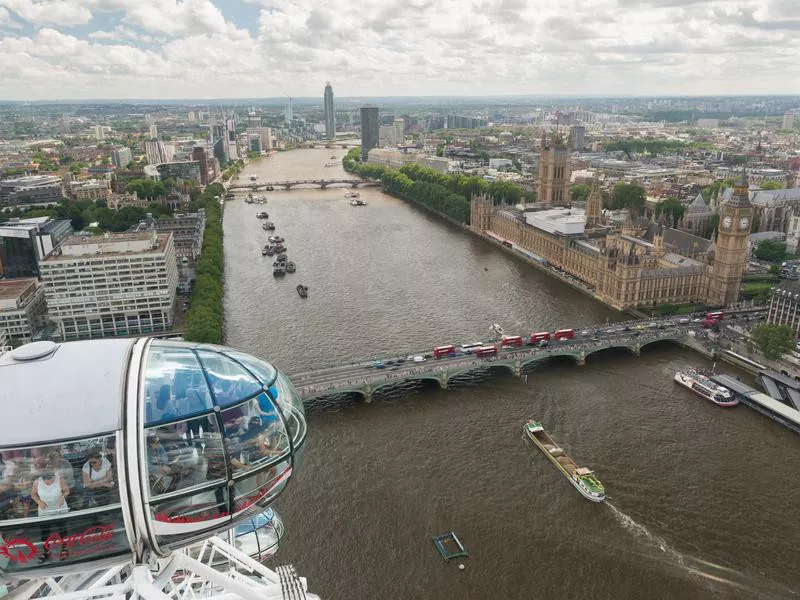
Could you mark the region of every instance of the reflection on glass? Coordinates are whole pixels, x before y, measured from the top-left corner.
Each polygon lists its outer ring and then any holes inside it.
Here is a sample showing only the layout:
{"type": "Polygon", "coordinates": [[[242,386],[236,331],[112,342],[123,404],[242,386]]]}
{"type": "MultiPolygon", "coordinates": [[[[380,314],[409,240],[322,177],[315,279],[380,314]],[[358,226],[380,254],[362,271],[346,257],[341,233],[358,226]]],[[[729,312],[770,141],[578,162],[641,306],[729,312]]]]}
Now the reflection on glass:
{"type": "Polygon", "coordinates": [[[117,508],[88,514],[68,514],[14,526],[0,526],[0,571],[11,573],[22,572],[34,568],[51,566],[55,567],[84,561],[93,558],[105,558],[130,552],[121,510],[117,508]]]}
{"type": "Polygon", "coordinates": [[[251,372],[255,375],[264,386],[271,386],[277,374],[276,370],[271,364],[252,356],[231,350],[226,348],[225,353],[242,364],[251,372]]]}
{"type": "Polygon", "coordinates": [[[220,435],[213,415],[207,415],[183,421],[149,428],[146,432],[148,477],[152,495],[159,495],[207,483],[212,481],[226,479],[227,473],[220,435]]]}
{"type": "Polygon", "coordinates": [[[281,492],[288,481],[292,471],[290,462],[288,459],[259,472],[252,476],[237,481],[234,486],[234,514],[253,507],[264,508],[281,492]]]}
{"type": "Polygon", "coordinates": [[[115,438],[110,436],[84,439],[67,443],[3,450],[0,454],[0,521],[31,518],[43,518],[65,514],[72,510],[102,507],[119,502],[114,454],[115,438]]]}
{"type": "Polygon", "coordinates": [[[270,508],[237,525],[234,529],[234,542],[236,547],[256,560],[263,561],[276,552],[284,531],[283,523],[274,511],[270,508]]]}
{"type": "Polygon", "coordinates": [[[305,428],[304,409],[302,400],[289,380],[283,374],[279,374],[274,385],[270,390],[281,408],[282,414],[288,428],[290,435],[297,446],[305,436],[305,428]]]}
{"type": "Polygon", "coordinates": [[[271,460],[284,455],[289,451],[288,436],[272,405],[264,404],[270,411],[262,411],[256,398],[221,412],[225,430],[225,442],[231,464],[235,474],[247,471],[271,460]]]}
{"type": "Polygon", "coordinates": [[[176,419],[207,410],[211,408],[211,396],[200,365],[194,353],[188,348],[166,346],[161,343],[153,342],[148,355],[145,379],[145,422],[150,423],[176,419]]]}
{"type": "Polygon", "coordinates": [[[168,547],[194,535],[210,527],[218,527],[221,519],[230,518],[230,513],[228,507],[228,488],[224,484],[215,488],[157,503],[151,506],[151,510],[153,518],[153,529],[160,543],[164,543],[168,547]]]}
{"type": "Polygon", "coordinates": [[[249,373],[237,363],[224,355],[199,349],[198,354],[206,371],[208,379],[212,387],[217,404],[221,406],[227,406],[253,396],[262,389],[262,385],[249,373]]]}

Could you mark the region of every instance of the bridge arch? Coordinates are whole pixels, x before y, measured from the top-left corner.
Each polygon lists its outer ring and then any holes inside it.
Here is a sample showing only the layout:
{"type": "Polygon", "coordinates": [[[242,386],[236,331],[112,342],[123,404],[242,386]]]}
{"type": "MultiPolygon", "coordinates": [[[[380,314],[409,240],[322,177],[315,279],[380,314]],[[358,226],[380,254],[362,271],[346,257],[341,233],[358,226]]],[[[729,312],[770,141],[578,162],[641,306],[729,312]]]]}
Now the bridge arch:
{"type": "Polygon", "coordinates": [[[416,383],[414,382],[427,383],[432,382],[441,388],[441,379],[432,374],[421,374],[401,379],[393,380],[388,380],[375,386],[372,390],[371,395],[374,397],[376,393],[391,391],[394,388],[402,388],[405,384],[416,383]]]}
{"type": "Polygon", "coordinates": [[[586,350],[585,357],[587,358],[610,351],[617,351],[624,350],[634,356],[638,356],[638,349],[636,346],[627,344],[613,344],[586,350]]]}
{"type": "Polygon", "coordinates": [[[574,364],[579,365],[581,364],[581,359],[580,355],[574,352],[564,352],[562,353],[551,353],[534,356],[520,361],[520,370],[523,371],[528,367],[535,365],[542,364],[552,361],[560,361],[564,359],[570,359],[574,364]]]}
{"type": "Polygon", "coordinates": [[[652,346],[656,344],[669,345],[677,347],[681,347],[681,343],[679,337],[662,337],[658,338],[645,340],[640,346],[640,349],[644,349],[646,347],[652,346]]]}
{"type": "Polygon", "coordinates": [[[487,372],[491,373],[492,370],[502,370],[511,375],[515,375],[515,368],[513,363],[501,362],[491,362],[489,363],[481,363],[474,365],[470,365],[462,367],[457,367],[446,372],[446,379],[448,386],[454,378],[465,375],[470,373],[487,372]]]}
{"type": "Polygon", "coordinates": [[[364,403],[368,401],[369,397],[365,389],[343,389],[337,390],[323,391],[303,398],[303,402],[305,409],[309,412],[323,412],[327,410],[336,410],[348,407],[358,403],[364,403]]]}

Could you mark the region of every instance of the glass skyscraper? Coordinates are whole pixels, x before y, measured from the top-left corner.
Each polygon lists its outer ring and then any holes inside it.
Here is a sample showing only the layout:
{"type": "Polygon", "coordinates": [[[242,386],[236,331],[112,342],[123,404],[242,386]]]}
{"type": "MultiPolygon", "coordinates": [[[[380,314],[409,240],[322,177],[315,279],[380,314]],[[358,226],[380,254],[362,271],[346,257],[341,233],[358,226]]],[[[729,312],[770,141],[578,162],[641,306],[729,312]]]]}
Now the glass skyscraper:
{"type": "Polygon", "coordinates": [[[334,97],[332,88],[330,82],[327,81],[324,92],[324,113],[325,125],[326,139],[331,140],[335,139],[335,124],[334,101],[334,97]]]}

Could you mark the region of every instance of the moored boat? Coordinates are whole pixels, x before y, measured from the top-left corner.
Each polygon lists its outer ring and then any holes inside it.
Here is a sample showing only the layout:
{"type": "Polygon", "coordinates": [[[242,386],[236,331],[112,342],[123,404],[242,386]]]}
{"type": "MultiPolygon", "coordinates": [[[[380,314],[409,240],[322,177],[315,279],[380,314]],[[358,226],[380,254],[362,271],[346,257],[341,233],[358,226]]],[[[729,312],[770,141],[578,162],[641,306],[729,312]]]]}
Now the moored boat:
{"type": "Polygon", "coordinates": [[[285,241],[283,237],[279,236],[268,236],[268,241],[272,243],[282,243],[285,241]]]}
{"type": "Polygon", "coordinates": [[[275,253],[275,247],[272,245],[266,245],[264,249],[266,255],[269,256],[273,256],[275,253]]]}
{"type": "Polygon", "coordinates": [[[296,266],[294,262],[290,261],[289,260],[286,264],[285,269],[287,273],[294,273],[296,270],[296,266]]]}
{"type": "Polygon", "coordinates": [[[540,423],[534,420],[528,420],[525,426],[525,431],[527,435],[585,498],[595,502],[603,502],[605,498],[604,487],[591,470],[585,467],[579,467],[569,455],[549,436],[540,423]]]}
{"type": "Polygon", "coordinates": [[[297,292],[301,298],[307,298],[308,294],[308,287],[301,284],[297,286],[296,287],[297,292]]]}
{"type": "Polygon", "coordinates": [[[720,406],[727,407],[732,407],[738,405],[739,401],[729,389],[718,384],[696,369],[690,369],[685,371],[676,371],[674,378],[676,382],[706,399],[720,406]]]}
{"type": "Polygon", "coordinates": [[[281,251],[277,251],[279,252],[276,257],[276,261],[286,262],[288,259],[286,254],[281,251]]]}
{"type": "Polygon", "coordinates": [[[275,247],[277,253],[285,253],[287,249],[285,245],[280,243],[277,243],[275,247]]]}
{"type": "Polygon", "coordinates": [[[266,221],[266,222],[262,224],[262,228],[266,231],[270,231],[275,229],[275,224],[269,221],[266,221]]]}
{"type": "Polygon", "coordinates": [[[268,213],[264,211],[257,213],[256,217],[259,219],[268,219],[269,217],[268,213]]]}
{"type": "Polygon", "coordinates": [[[262,256],[267,256],[268,254],[268,250],[267,248],[263,248],[262,251],[262,256]]]}
{"type": "Polygon", "coordinates": [[[283,266],[279,264],[279,265],[275,266],[274,264],[273,272],[273,276],[276,277],[281,277],[285,275],[285,270],[283,266]]]}

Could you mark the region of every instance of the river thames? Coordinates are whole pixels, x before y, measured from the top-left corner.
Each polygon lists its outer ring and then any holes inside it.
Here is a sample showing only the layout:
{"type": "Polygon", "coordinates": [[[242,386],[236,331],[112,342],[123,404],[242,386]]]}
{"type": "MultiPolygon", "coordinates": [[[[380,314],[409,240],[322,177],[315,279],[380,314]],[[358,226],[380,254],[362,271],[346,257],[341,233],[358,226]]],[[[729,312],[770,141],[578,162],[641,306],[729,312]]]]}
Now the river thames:
{"type": "MultiPolygon", "coordinates": [[[[797,562],[800,437],[743,406],[724,410],[673,384],[674,370],[691,365],[712,366],[697,354],[668,345],[654,345],[637,357],[610,351],[589,358],[585,367],[557,361],[531,373],[526,381],[497,375],[479,385],[448,390],[425,389],[416,395],[309,414],[309,438],[294,479],[276,506],[287,527],[286,537],[271,565],[292,563],[309,581],[309,589],[327,599],[646,598],[800,598],[800,573],[797,562]],[[610,498],[600,505],[584,500],[523,435],[523,423],[536,417],[579,463],[594,468],[610,498]],[[445,563],[435,550],[430,537],[454,530],[469,551],[470,557],[445,563]]],[[[626,318],[555,279],[405,202],[368,187],[359,191],[367,207],[351,207],[342,189],[267,192],[266,206],[227,201],[224,216],[226,344],[268,359],[289,374],[353,361],[394,357],[437,345],[489,339],[493,322],[513,334],[605,323],[626,318]],[[260,256],[266,236],[254,214],[266,209],[298,272],[274,280],[271,258],[260,256]],[[296,284],[309,286],[309,299],[298,298],[296,284]]],[[[341,167],[323,166],[346,151],[317,149],[279,153],[245,168],[240,181],[347,177],[341,167]]]]}

